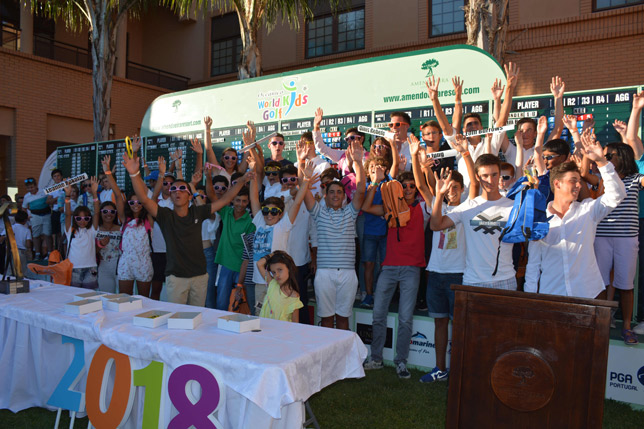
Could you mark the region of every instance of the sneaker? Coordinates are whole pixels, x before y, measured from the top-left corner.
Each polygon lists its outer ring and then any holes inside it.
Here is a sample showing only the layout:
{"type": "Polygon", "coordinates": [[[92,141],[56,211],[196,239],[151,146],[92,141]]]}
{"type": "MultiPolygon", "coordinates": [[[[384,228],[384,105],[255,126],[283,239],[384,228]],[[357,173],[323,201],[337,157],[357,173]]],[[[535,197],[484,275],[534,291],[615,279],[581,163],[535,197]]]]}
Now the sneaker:
{"type": "Polygon", "coordinates": [[[437,381],[446,381],[448,377],[448,373],[449,372],[440,370],[437,366],[431,372],[427,374],[420,378],[420,382],[423,383],[431,383],[437,381]]]}
{"type": "Polygon", "coordinates": [[[366,296],[366,292],[364,291],[358,290],[356,294],[355,300],[358,301],[362,301],[366,296]]]}
{"type": "Polygon", "coordinates": [[[373,308],[374,304],[373,296],[371,295],[366,295],[364,299],[360,304],[360,307],[363,308],[373,308]]]}
{"type": "Polygon", "coordinates": [[[416,306],[416,310],[422,312],[428,311],[428,307],[426,302],[424,300],[420,300],[416,306]]]}
{"type": "Polygon", "coordinates": [[[644,335],[644,321],[642,321],[633,329],[632,330],[635,334],[644,335]]]}
{"type": "Polygon", "coordinates": [[[369,370],[382,369],[383,365],[382,361],[372,360],[374,359],[370,359],[362,365],[365,370],[369,370]]]}
{"type": "Polygon", "coordinates": [[[411,376],[410,372],[407,370],[406,365],[404,362],[399,362],[396,367],[396,372],[399,378],[404,379],[409,379],[411,376]]]}

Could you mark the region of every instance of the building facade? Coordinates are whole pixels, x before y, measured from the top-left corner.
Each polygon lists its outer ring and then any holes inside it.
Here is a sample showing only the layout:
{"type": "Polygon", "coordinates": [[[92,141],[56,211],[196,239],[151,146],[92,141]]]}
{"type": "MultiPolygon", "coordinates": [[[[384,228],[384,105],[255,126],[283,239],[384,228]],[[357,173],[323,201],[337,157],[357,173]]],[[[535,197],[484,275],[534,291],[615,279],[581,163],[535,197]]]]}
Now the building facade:
{"type": "MultiPolygon", "coordinates": [[[[87,31],[73,33],[65,29],[64,23],[33,17],[27,7],[16,0],[0,0],[0,27],[2,34],[0,53],[0,193],[16,185],[22,193],[24,178],[38,174],[47,156],[58,146],[86,142],[93,140],[91,61],[87,31]]],[[[644,0],[509,0],[506,60],[519,63],[522,72],[517,95],[547,93],[551,76],[563,76],[568,91],[644,84],[644,0]]],[[[151,9],[138,20],[130,19],[119,31],[117,39],[117,61],[111,101],[110,136],[116,138],[137,133],[145,110],[156,97],[168,92],[226,82],[237,79],[236,65],[241,46],[237,16],[232,12],[210,11],[205,18],[195,13],[180,17],[161,7],[151,9]]],[[[262,31],[259,38],[263,75],[382,55],[466,43],[463,0],[421,0],[404,2],[389,0],[351,0],[349,8],[333,14],[324,4],[316,8],[314,20],[301,23],[296,31],[280,21],[271,32],[262,31]]]]}

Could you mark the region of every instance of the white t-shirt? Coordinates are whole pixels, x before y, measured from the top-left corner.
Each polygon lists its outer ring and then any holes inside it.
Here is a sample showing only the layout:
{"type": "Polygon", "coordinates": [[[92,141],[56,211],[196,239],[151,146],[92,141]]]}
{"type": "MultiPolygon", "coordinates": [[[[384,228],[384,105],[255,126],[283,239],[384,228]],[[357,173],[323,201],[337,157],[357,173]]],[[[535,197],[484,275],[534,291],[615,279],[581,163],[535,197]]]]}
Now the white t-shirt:
{"type": "Polygon", "coordinates": [[[39,209],[47,208],[46,199],[47,196],[42,189],[39,189],[36,194],[26,193],[23,200],[23,208],[32,209],[30,208],[39,209]],[[35,204],[31,204],[35,201],[38,202],[35,204]],[[36,201],[41,200],[43,201],[36,201]]]}
{"type": "MultiPolygon", "coordinates": [[[[465,161],[459,152],[457,155],[457,170],[462,174],[464,182],[465,188],[462,194],[463,199],[467,198],[469,192],[470,180],[465,161]]],[[[485,141],[485,136],[482,136],[482,140],[475,146],[471,145],[468,140],[468,149],[473,163],[484,153],[485,141]]],[[[492,139],[491,146],[492,154],[498,156],[499,151],[505,132],[494,133],[492,139]]],[[[445,138],[450,147],[455,148],[455,133],[449,136],[444,135],[445,138]]]]}
{"type": "MultiPolygon", "coordinates": [[[[320,174],[327,169],[331,167],[331,164],[329,163],[320,156],[315,156],[312,160],[315,166],[313,174],[320,174]]],[[[314,196],[322,193],[319,182],[311,186],[311,191],[314,196]]]]}
{"type": "MultiPolygon", "coordinates": [[[[459,223],[454,226],[441,231],[434,231],[433,235],[431,256],[428,264],[426,270],[439,273],[463,273],[465,269],[466,249],[465,236],[462,223],[459,223]]],[[[442,204],[442,212],[445,217],[459,206],[450,206],[442,204]]]]}
{"type": "Polygon", "coordinates": [[[115,200],[113,197],[113,190],[111,189],[107,190],[105,189],[101,191],[99,196],[100,202],[101,203],[108,201],[110,201],[114,202],[115,200]]]}
{"type": "Polygon", "coordinates": [[[274,225],[270,226],[266,225],[264,215],[259,211],[253,219],[253,223],[256,227],[253,249],[254,253],[253,258],[253,266],[254,272],[253,277],[253,281],[258,284],[266,284],[265,279],[263,279],[257,266],[257,262],[263,257],[276,250],[287,251],[289,234],[293,226],[287,213],[284,214],[281,220],[274,225]]]}
{"type": "Polygon", "coordinates": [[[217,237],[217,231],[221,222],[221,218],[219,214],[215,212],[215,219],[210,218],[206,219],[202,222],[202,241],[210,240],[211,243],[216,241],[217,237]]]}
{"type": "MultiPolygon", "coordinates": [[[[16,242],[18,249],[23,250],[27,250],[26,245],[26,240],[32,240],[32,235],[30,229],[25,225],[17,223],[13,225],[13,230],[16,242]]],[[[4,223],[2,222],[3,229],[4,231],[4,223]]]]}
{"type": "Polygon", "coordinates": [[[282,184],[278,181],[272,185],[268,182],[268,179],[264,178],[264,183],[265,187],[264,192],[264,199],[266,199],[270,197],[281,197],[283,194],[282,188],[282,184]]]}
{"type": "Polygon", "coordinates": [[[61,205],[58,204],[59,199],[61,199],[61,196],[64,202],[65,192],[64,189],[60,189],[58,190],[53,192],[49,195],[55,200],[55,202],[52,207],[52,210],[57,211],[58,211],[59,208],[63,208],[65,204],[61,205]]]}
{"type": "MultiPolygon", "coordinates": [[[[164,237],[162,232],[157,222],[154,222],[152,231],[152,235],[151,239],[153,252],[156,253],[166,253],[166,245],[164,237]]],[[[158,204],[159,207],[165,207],[173,210],[174,206],[172,201],[170,197],[166,199],[164,199],[161,194],[159,197],[158,204]]]]}
{"type": "MultiPolygon", "coordinates": [[[[97,266],[96,257],[96,250],[95,239],[97,231],[92,225],[90,228],[77,229],[71,242],[68,258],[73,265],[73,269],[80,268],[89,268],[97,266]]],[[[65,231],[68,242],[69,244],[71,237],[71,227],[65,231]]]]}
{"type": "MultiPolygon", "coordinates": [[[[516,164],[517,146],[509,142],[505,152],[504,153],[507,162],[515,166],[515,176],[519,177],[523,176],[522,170],[522,166],[519,166],[516,164]]],[[[534,146],[528,149],[523,149],[523,163],[525,164],[529,158],[533,156],[534,152],[534,146]]]]}
{"type": "MultiPolygon", "coordinates": [[[[289,235],[288,241],[287,252],[293,259],[296,266],[301,266],[306,264],[311,261],[309,245],[309,238],[312,224],[314,230],[315,228],[309,213],[303,202],[299,210],[294,224],[289,235]]],[[[293,204],[293,200],[290,195],[285,200],[285,216],[288,216],[288,212],[293,204]]]]}
{"type": "Polygon", "coordinates": [[[408,142],[404,142],[401,146],[399,153],[399,156],[403,156],[406,158],[406,162],[404,170],[407,171],[411,171],[412,169],[412,161],[409,143],[408,142]]]}
{"type": "Polygon", "coordinates": [[[515,276],[515,272],[512,261],[512,243],[500,243],[500,251],[497,275],[492,276],[496,263],[497,252],[499,248],[499,237],[507,221],[514,202],[507,198],[503,197],[495,201],[489,201],[480,196],[472,200],[466,200],[446,215],[456,224],[463,224],[466,247],[466,262],[463,280],[464,284],[496,282],[509,279],[515,276]]]}

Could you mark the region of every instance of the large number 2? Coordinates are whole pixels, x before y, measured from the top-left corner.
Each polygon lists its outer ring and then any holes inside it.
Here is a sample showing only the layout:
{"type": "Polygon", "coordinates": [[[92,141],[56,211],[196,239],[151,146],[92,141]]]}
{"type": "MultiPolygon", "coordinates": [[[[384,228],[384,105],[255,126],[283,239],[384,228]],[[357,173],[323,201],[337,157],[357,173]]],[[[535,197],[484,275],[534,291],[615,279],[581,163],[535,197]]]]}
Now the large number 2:
{"type": "Polygon", "coordinates": [[[200,366],[192,364],[185,364],[175,369],[171,374],[168,381],[168,391],[171,401],[179,413],[169,422],[168,429],[186,429],[192,426],[202,429],[216,429],[224,427],[212,414],[223,406],[225,395],[221,390],[223,385],[214,372],[200,366]],[[199,398],[194,397],[189,382],[196,381],[202,390],[199,398]]]}
{"type": "Polygon", "coordinates": [[[71,343],[74,348],[74,355],[70,365],[52,394],[47,403],[49,405],[55,407],[78,412],[83,411],[85,407],[85,394],[71,389],[76,385],[83,374],[85,365],[84,352],[84,343],[82,340],[73,338],[66,336],[62,336],[62,344],[71,343]]]}
{"type": "Polygon", "coordinates": [[[116,428],[125,422],[129,416],[132,406],[134,397],[131,366],[129,357],[113,350],[102,344],[97,350],[92,360],[88,373],[86,390],[87,414],[92,424],[98,429],[107,428],[116,428]],[[106,406],[107,386],[107,378],[114,364],[115,368],[114,385],[109,406],[106,406]]]}

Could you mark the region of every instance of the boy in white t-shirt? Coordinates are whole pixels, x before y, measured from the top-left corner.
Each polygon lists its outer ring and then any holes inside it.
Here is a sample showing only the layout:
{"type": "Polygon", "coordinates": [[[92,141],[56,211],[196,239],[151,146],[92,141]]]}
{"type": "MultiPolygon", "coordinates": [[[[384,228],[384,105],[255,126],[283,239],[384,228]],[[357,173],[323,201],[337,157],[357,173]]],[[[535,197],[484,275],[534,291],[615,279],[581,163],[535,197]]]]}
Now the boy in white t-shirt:
{"type": "Polygon", "coordinates": [[[27,192],[24,197],[22,205],[23,209],[27,209],[31,218],[31,223],[34,245],[35,259],[40,259],[42,251],[42,257],[46,257],[48,253],[52,248],[51,237],[51,209],[47,203],[47,196],[42,189],[39,189],[35,178],[31,177],[25,180],[25,184],[27,192]]]}
{"type": "MultiPolygon", "coordinates": [[[[430,224],[431,230],[438,231],[444,230],[454,225],[463,224],[466,244],[466,262],[463,279],[463,284],[467,285],[512,290],[516,290],[517,286],[512,259],[512,244],[499,242],[499,236],[507,221],[513,205],[513,201],[501,195],[499,188],[500,167],[501,163],[498,157],[490,154],[483,154],[475,161],[474,170],[476,178],[481,187],[481,195],[473,199],[464,202],[446,215],[442,213],[442,200],[444,195],[437,191],[430,224]],[[500,250],[497,263],[497,254],[500,250]]],[[[469,151],[462,154],[464,158],[469,155],[469,151]]],[[[447,181],[452,178],[449,174],[447,181]]]]}
{"type": "Polygon", "coordinates": [[[15,216],[15,224],[12,226],[16,243],[19,253],[22,270],[24,274],[27,269],[27,261],[31,259],[32,253],[32,234],[27,225],[28,215],[25,211],[19,210],[15,216]]]}
{"type": "MultiPolygon", "coordinates": [[[[266,280],[261,277],[257,263],[263,257],[277,250],[287,251],[289,234],[297,217],[302,202],[309,187],[310,179],[304,178],[300,188],[288,212],[288,216],[284,216],[284,203],[282,199],[277,197],[268,197],[260,205],[258,182],[255,178],[250,185],[250,200],[253,223],[256,227],[253,249],[253,262],[255,289],[256,314],[258,314],[265,297],[267,288],[266,280]]],[[[258,155],[253,148],[250,152],[251,160],[249,164],[249,168],[257,170],[261,167],[261,162],[257,162],[258,155]]],[[[260,177],[261,171],[256,171],[257,176],[260,177]]]]}

